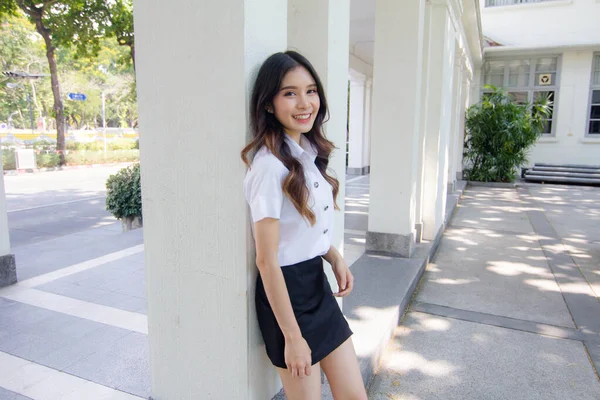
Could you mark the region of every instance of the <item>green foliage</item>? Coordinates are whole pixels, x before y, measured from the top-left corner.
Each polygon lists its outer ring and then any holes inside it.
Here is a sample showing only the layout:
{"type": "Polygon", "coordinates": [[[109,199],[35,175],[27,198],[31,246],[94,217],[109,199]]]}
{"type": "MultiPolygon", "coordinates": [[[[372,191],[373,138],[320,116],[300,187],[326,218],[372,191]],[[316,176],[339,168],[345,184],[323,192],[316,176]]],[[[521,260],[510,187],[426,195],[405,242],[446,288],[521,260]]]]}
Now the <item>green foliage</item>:
{"type": "Polygon", "coordinates": [[[140,177],[140,167],[138,163],[134,165],[123,169],[116,174],[109,177],[106,183],[107,193],[106,204],[107,210],[113,214],[118,219],[131,216],[142,216],[142,210],[141,188],[140,177]]]}
{"type": "Polygon", "coordinates": [[[134,162],[139,161],[139,150],[108,150],[105,156],[103,151],[100,150],[96,151],[90,151],[83,150],[79,151],[68,151],[65,156],[67,165],[85,165],[109,163],[130,162],[134,162]]]}
{"type": "MultiPolygon", "coordinates": [[[[135,90],[135,78],[129,50],[120,45],[111,37],[98,37],[99,50],[95,56],[90,52],[80,55],[73,46],[56,48],[56,57],[64,102],[65,117],[70,129],[98,128],[102,126],[102,110],[101,93],[105,91],[106,127],[135,127],[137,123],[137,104],[135,90]],[[87,101],[72,101],[65,95],[70,92],[84,93],[87,97],[87,101]]],[[[3,70],[14,70],[45,74],[50,74],[43,40],[27,17],[21,11],[14,16],[0,18],[0,61],[3,70]]],[[[0,121],[6,122],[11,113],[16,112],[12,118],[12,127],[30,129],[29,106],[28,97],[31,99],[34,119],[46,118],[49,129],[54,121],[48,118],[54,118],[52,90],[49,77],[31,81],[5,80],[19,85],[17,87],[0,89],[0,121]]]]}
{"type": "Polygon", "coordinates": [[[57,167],[60,163],[60,155],[55,152],[43,152],[36,155],[36,163],[38,168],[52,168],[57,167]]]}
{"type": "Polygon", "coordinates": [[[514,182],[518,168],[527,162],[527,151],[534,144],[543,131],[545,121],[552,113],[552,102],[547,98],[541,98],[533,104],[520,105],[514,102],[510,95],[501,89],[491,86],[485,86],[493,92],[485,94],[481,103],[474,105],[467,110],[464,152],[465,160],[468,164],[465,172],[468,180],[488,182],[514,182]]]}
{"type": "Polygon", "coordinates": [[[4,171],[11,170],[15,170],[16,168],[16,163],[15,150],[13,149],[2,149],[2,159],[3,169],[4,171]]]}

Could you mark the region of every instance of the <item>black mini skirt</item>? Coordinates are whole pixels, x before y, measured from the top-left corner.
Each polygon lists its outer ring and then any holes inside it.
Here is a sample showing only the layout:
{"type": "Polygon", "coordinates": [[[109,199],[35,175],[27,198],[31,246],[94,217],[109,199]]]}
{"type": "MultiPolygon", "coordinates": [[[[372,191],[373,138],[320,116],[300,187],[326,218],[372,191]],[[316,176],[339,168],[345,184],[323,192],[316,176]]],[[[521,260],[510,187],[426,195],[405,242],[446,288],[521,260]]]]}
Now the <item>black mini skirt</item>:
{"type": "MultiPolygon", "coordinates": [[[[284,277],[294,313],[303,337],[307,342],[311,350],[312,364],[319,362],[348,339],[353,334],[338,305],[324,271],[322,258],[319,256],[300,263],[282,267],[284,277]]],[[[281,368],[286,368],[284,354],[285,340],[271,307],[265,292],[260,273],[257,278],[255,299],[258,322],[266,347],[267,354],[274,366],[281,368]]]]}

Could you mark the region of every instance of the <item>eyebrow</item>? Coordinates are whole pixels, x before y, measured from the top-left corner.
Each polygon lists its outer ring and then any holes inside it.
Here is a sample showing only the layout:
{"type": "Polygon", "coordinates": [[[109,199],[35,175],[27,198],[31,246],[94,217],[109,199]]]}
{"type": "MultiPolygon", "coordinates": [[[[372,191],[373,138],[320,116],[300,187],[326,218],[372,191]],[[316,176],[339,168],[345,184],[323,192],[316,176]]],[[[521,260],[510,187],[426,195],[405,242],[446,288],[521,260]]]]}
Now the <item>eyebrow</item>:
{"type": "MultiPolygon", "coordinates": [[[[291,89],[299,89],[295,86],[286,86],[281,88],[280,91],[291,89]]],[[[309,85],[308,84],[307,88],[317,87],[316,83],[313,84],[309,85]]]]}

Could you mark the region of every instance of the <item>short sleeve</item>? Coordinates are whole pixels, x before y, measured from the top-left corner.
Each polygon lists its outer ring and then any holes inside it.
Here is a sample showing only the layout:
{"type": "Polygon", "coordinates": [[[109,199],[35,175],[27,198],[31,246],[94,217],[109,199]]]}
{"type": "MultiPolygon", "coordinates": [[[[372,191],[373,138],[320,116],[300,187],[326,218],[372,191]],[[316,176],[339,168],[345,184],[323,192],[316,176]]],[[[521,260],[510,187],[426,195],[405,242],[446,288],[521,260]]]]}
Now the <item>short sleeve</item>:
{"type": "Polygon", "coordinates": [[[283,203],[283,195],[282,185],[286,172],[276,166],[268,162],[261,162],[254,164],[248,172],[244,181],[244,188],[245,196],[251,210],[252,222],[255,223],[265,218],[272,218],[279,219],[283,203]]]}

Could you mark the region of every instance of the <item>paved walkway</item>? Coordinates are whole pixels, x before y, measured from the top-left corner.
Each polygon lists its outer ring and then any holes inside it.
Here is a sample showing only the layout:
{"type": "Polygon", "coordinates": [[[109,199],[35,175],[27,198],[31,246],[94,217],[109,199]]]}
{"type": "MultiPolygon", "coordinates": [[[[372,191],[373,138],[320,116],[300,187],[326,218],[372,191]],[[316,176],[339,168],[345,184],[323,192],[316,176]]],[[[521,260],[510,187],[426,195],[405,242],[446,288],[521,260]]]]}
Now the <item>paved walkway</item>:
{"type": "Polygon", "coordinates": [[[467,189],[444,235],[435,258],[428,267],[414,301],[391,342],[370,388],[370,400],[402,399],[410,400],[455,399],[557,399],[600,400],[600,382],[597,374],[600,364],[600,188],[540,185],[525,185],[517,189],[471,187],[467,189]]]}
{"type": "MultiPolygon", "coordinates": [[[[440,253],[430,267],[416,301],[396,334],[370,391],[372,399],[537,399],[600,399],[600,386],[585,349],[597,364],[600,356],[596,315],[600,290],[600,189],[532,185],[519,193],[515,190],[477,188],[468,190],[440,246],[440,253]]],[[[47,400],[146,399],[150,393],[142,236],[142,230],[121,234],[118,223],[83,232],[16,248],[20,284],[0,289],[0,400],[47,400]]],[[[368,214],[368,177],[348,180],[345,253],[350,265],[362,255],[368,214]]]]}

